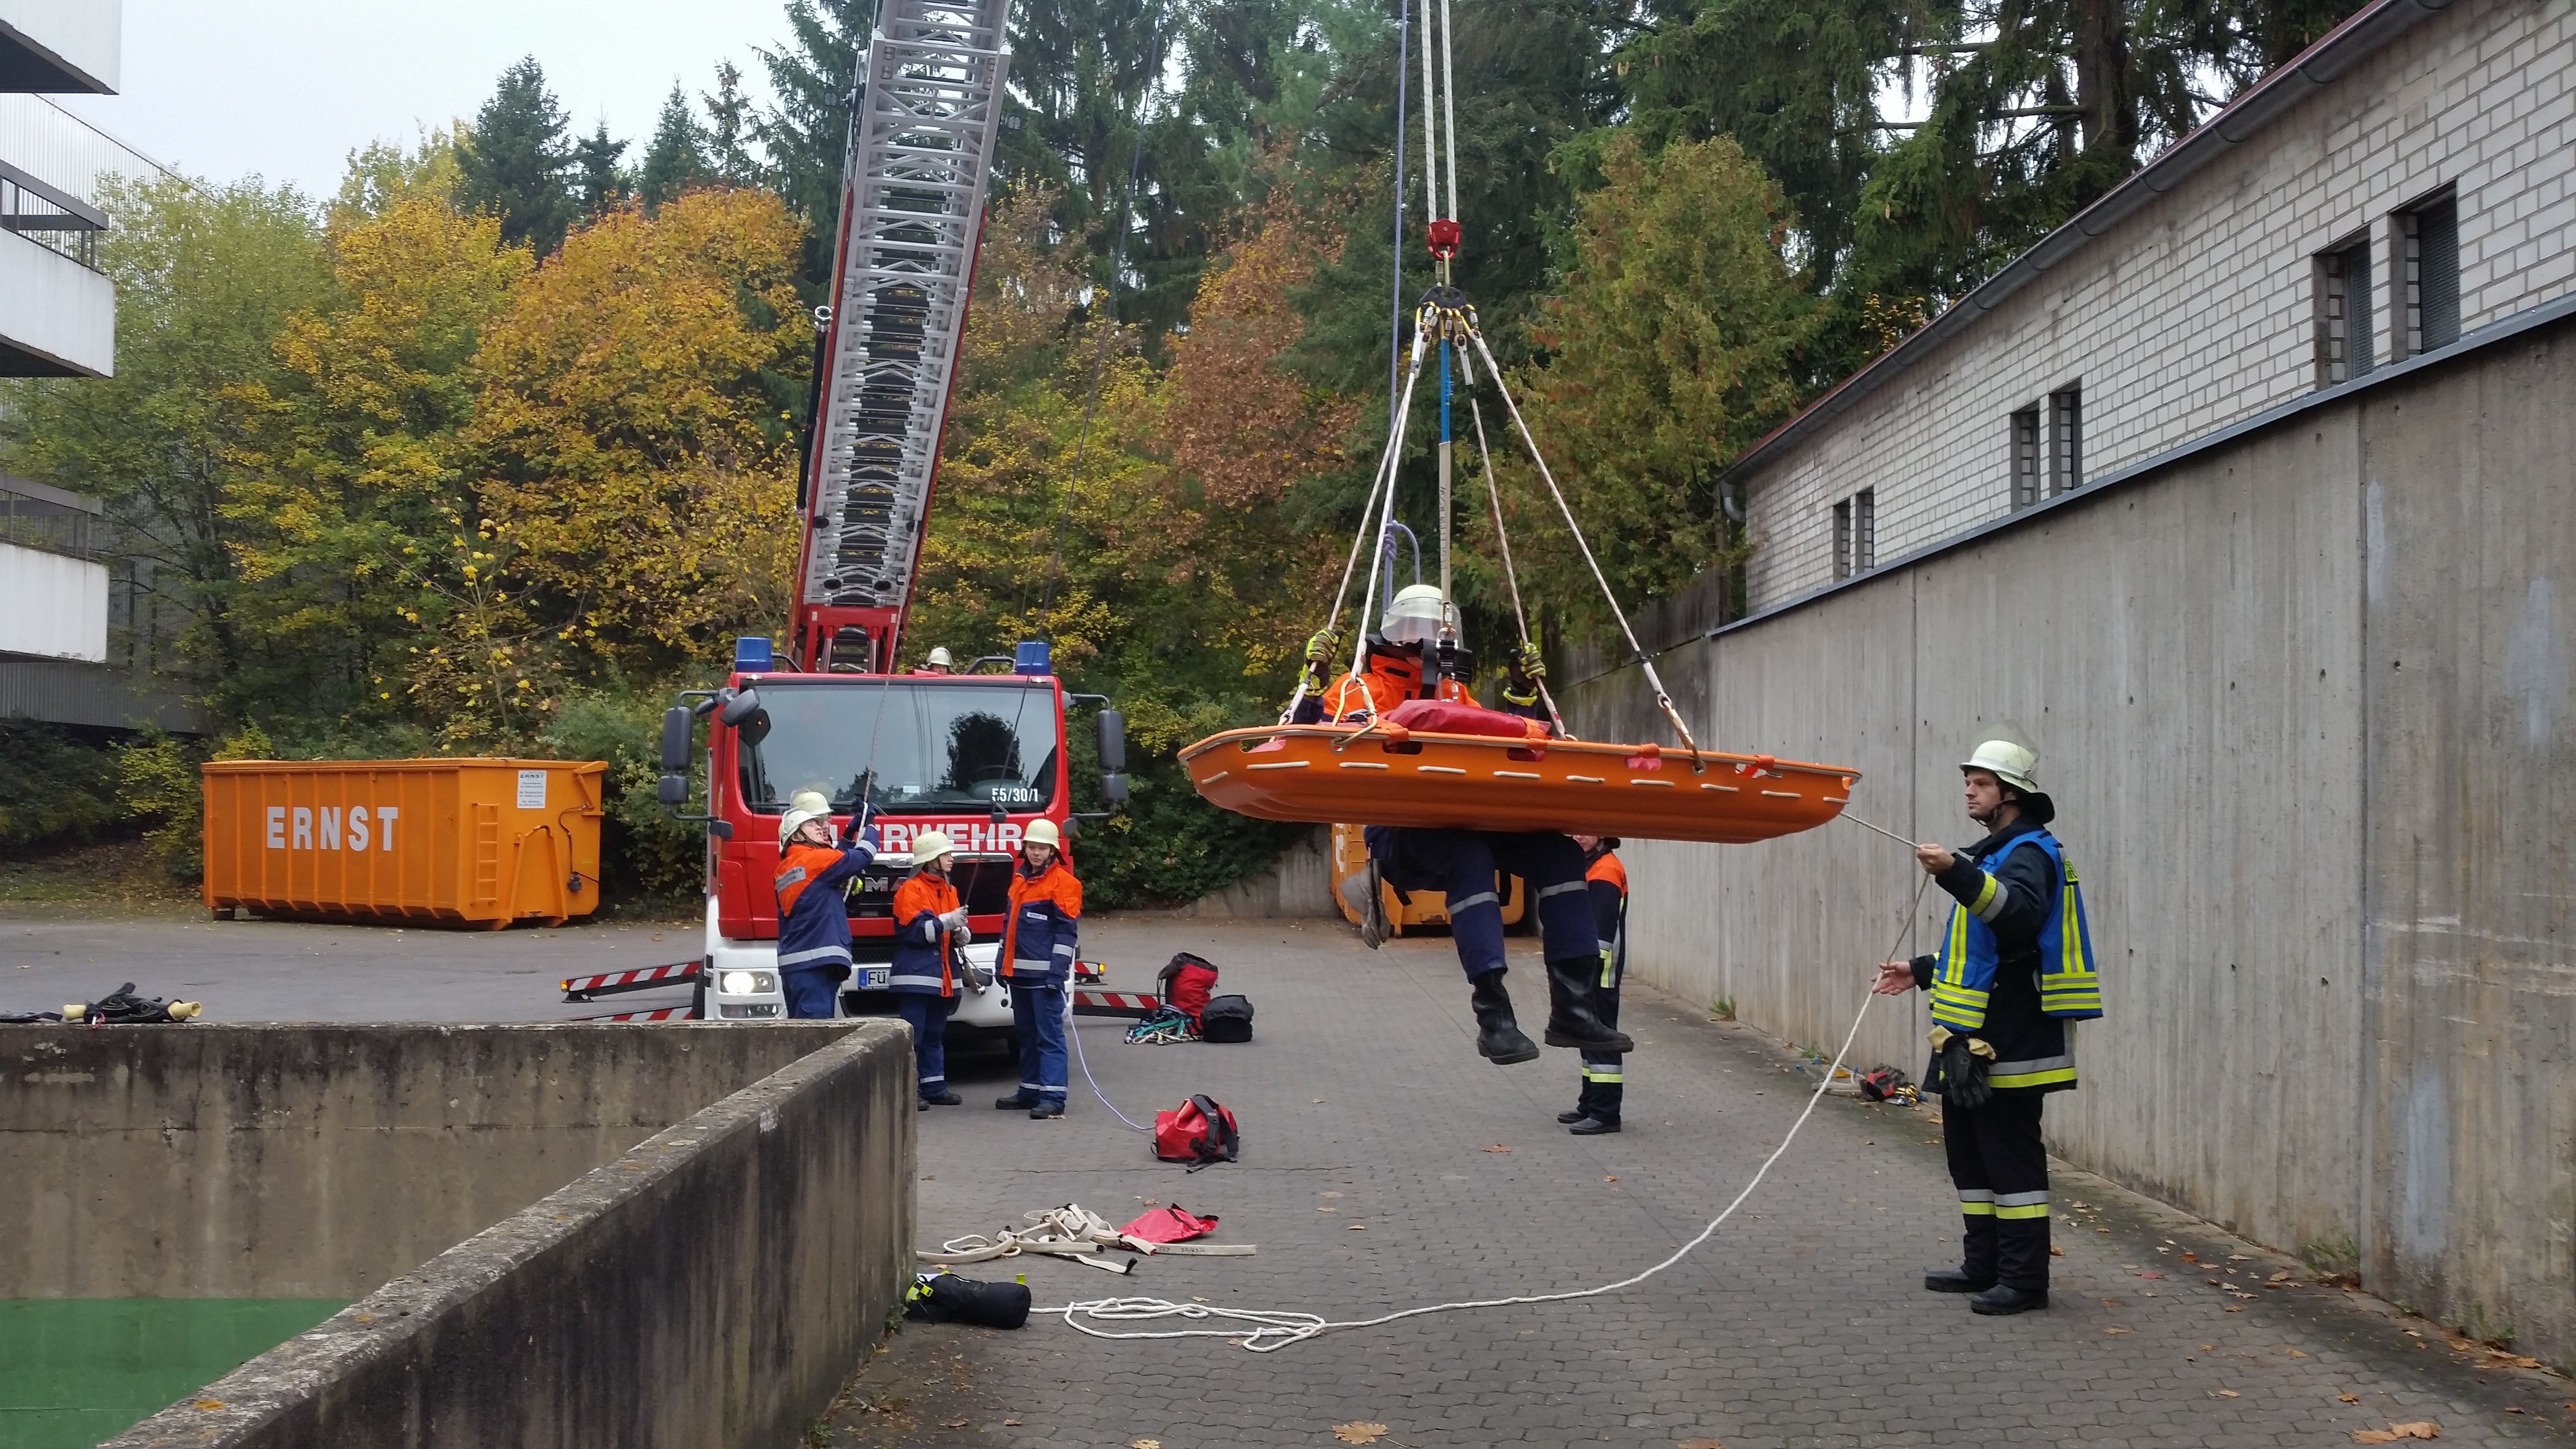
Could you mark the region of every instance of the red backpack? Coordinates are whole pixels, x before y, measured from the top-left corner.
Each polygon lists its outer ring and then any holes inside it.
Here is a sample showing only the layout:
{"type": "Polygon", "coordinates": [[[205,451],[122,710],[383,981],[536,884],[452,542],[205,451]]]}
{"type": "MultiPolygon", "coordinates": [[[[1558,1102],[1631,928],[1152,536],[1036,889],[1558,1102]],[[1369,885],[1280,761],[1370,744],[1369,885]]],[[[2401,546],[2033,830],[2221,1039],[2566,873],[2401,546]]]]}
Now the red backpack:
{"type": "Polygon", "coordinates": [[[1164,988],[1163,1003],[1177,1009],[1188,1017],[1194,1029],[1218,979],[1218,969],[1205,959],[1188,952],[1178,952],[1159,975],[1164,988]]]}
{"type": "Polygon", "coordinates": [[[1179,1108],[1156,1113],[1154,1135],[1154,1153],[1160,1160],[1192,1163],[1191,1172],[1215,1163],[1238,1161],[1240,1137],[1233,1113],[1202,1093],[1189,1098],[1179,1108]]]}

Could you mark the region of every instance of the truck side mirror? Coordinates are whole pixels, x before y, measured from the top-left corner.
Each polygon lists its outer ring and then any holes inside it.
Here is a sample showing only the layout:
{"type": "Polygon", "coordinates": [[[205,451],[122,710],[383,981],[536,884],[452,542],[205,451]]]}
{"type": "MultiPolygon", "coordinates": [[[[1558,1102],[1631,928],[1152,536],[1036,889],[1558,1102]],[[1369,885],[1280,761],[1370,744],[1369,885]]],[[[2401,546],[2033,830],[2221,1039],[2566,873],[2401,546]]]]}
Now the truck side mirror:
{"type": "Polygon", "coordinates": [[[1124,720],[1123,712],[1105,707],[1097,714],[1096,723],[1099,765],[1105,774],[1122,775],[1126,768],[1124,720]]]}
{"type": "Polygon", "coordinates": [[[762,708],[756,688],[745,688],[736,692],[722,704],[717,716],[725,726],[739,728],[762,708]]]}
{"type": "Polygon", "coordinates": [[[1122,772],[1104,774],[1101,783],[1101,795],[1114,806],[1124,806],[1130,799],[1129,777],[1122,772]]]}
{"type": "Polygon", "coordinates": [[[665,774],[685,774],[691,766],[694,716],[691,709],[684,705],[672,707],[665,712],[662,722],[660,749],[660,766],[665,774]]]}
{"type": "Polygon", "coordinates": [[[657,787],[658,802],[666,806],[676,807],[686,804],[689,792],[689,782],[687,776],[681,773],[664,773],[659,776],[657,787]]]}

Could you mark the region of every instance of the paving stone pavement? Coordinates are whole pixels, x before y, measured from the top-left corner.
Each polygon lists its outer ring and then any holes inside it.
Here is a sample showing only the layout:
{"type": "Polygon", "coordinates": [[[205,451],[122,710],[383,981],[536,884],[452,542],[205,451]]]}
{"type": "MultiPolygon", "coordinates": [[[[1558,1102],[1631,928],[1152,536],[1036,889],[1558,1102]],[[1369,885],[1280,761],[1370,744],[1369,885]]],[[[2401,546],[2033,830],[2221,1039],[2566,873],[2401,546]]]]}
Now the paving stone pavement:
{"type": "MultiPolygon", "coordinates": [[[[2447,1442],[2562,1441],[2576,1422],[2576,1382],[2511,1366],[2362,1295],[2307,1281],[2306,1269],[2083,1174],[2059,1169],[2056,1277],[2050,1311],[1990,1320],[1918,1285],[1923,1268],[1955,1261],[1957,1224],[1930,1112],[1829,1097],[1747,1206],[1692,1256],[1633,1290],[1575,1303],[1442,1314],[1338,1333],[1259,1356],[1211,1339],[1112,1343],[1039,1318],[1019,1332],[911,1328],[862,1370],[826,1431],[834,1443],[1047,1446],[1327,1445],[1341,1423],[1385,1424],[1384,1445],[1842,1446],[1979,1444],[2272,1446],[2350,1444],[2352,1431],[2429,1419],[2447,1442]]],[[[1128,1278],[1050,1260],[1021,1260],[1040,1306],[1124,1294],[1359,1318],[1423,1303],[1587,1287],[1636,1273],[1700,1229],[1777,1143],[1815,1083],[1776,1042],[1634,986],[1622,1020],[1637,1038],[1623,1135],[1576,1140],[1551,1120],[1577,1089],[1573,1052],[1499,1069],[1474,1056],[1465,988],[1445,939],[1402,941],[1373,956],[1335,922],[1203,922],[1129,916],[1086,923],[1086,954],[1110,963],[1110,986],[1143,990],[1174,949],[1204,953],[1258,1009],[1253,1044],[1129,1047],[1116,1020],[1082,1019],[1079,1033],[1101,1089],[1138,1122],[1199,1090],[1235,1109],[1245,1130],[1244,1160],[1191,1175],[1162,1163],[1077,1081],[1070,1115],[1051,1123],[991,1108],[1017,1074],[998,1058],[952,1059],[950,1075],[969,1103],[920,1117],[922,1246],[1072,1201],[1120,1222],[1154,1202],[1221,1217],[1217,1241],[1259,1244],[1251,1259],[1148,1259],[1128,1278]]],[[[1544,1017],[1544,987],[1532,962],[1512,978],[1526,1026],[1544,1017]]]]}

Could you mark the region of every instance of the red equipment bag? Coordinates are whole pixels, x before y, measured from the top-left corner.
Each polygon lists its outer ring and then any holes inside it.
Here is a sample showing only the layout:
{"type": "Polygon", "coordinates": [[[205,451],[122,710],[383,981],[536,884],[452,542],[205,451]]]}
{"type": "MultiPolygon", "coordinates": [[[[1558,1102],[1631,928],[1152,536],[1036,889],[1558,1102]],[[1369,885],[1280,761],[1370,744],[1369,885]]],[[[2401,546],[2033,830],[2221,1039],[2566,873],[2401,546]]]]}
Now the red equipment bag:
{"type": "Polygon", "coordinates": [[[1154,1133],[1154,1153],[1160,1160],[1191,1163],[1191,1172],[1215,1163],[1238,1161],[1240,1137],[1234,1115],[1207,1095],[1190,1096],[1179,1108],[1156,1113],[1154,1133]]]}
{"type": "Polygon", "coordinates": [[[1199,1217],[1175,1205],[1167,1205],[1150,1210],[1118,1229],[1121,1235],[1161,1244],[1186,1242],[1214,1231],[1220,1220],[1215,1217],[1199,1217]]]}
{"type": "Polygon", "coordinates": [[[1187,1016],[1194,1030],[1198,1027],[1200,1016],[1218,979],[1218,969],[1211,963],[1193,953],[1178,952],[1159,975],[1163,989],[1163,1004],[1177,1009],[1187,1016]]]}
{"type": "Polygon", "coordinates": [[[1456,701],[1429,699],[1407,700],[1385,713],[1385,722],[1423,732],[1540,741],[1553,738],[1547,722],[1456,701]]]}

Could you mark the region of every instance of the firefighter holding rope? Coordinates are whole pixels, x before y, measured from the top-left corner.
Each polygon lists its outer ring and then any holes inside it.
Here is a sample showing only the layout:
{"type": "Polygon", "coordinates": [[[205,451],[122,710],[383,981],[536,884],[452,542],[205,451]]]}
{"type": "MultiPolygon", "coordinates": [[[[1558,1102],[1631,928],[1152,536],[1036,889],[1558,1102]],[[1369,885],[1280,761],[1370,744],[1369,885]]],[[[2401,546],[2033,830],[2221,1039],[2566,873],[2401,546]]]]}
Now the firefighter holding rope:
{"type": "Polygon", "coordinates": [[[1923,1286],[1930,1291],[1968,1294],[1971,1311],[1988,1315],[2015,1314],[2048,1306],[2050,1194],[2040,1115],[2047,1094],[2077,1086],[2070,1021],[2101,1016],[2100,993],[2075,867],[2049,829],[2056,807],[2034,780],[2035,752],[2009,739],[1982,742],[1961,767],[1967,814],[1989,833],[1962,851],[1927,842],[1916,847],[1916,861],[1955,902],[1940,952],[1880,966],[1875,991],[1889,996],[1920,988],[1931,995],[1933,1057],[1925,1081],[1944,1098],[1942,1122],[1947,1158],[1963,1217],[1963,1257],[1958,1267],[1927,1272],[1923,1286]]]}

